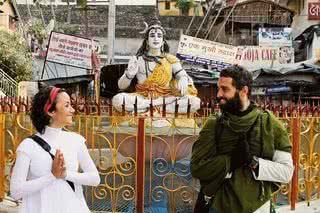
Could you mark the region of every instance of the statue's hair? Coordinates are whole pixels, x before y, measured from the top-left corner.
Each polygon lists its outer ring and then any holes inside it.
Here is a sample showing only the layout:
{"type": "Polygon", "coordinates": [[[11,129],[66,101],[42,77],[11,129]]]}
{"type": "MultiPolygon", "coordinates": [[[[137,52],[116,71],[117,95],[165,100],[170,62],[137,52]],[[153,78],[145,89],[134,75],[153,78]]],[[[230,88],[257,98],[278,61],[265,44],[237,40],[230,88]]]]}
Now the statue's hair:
{"type": "Polygon", "coordinates": [[[140,47],[137,52],[136,55],[139,56],[145,55],[148,50],[147,49],[147,45],[148,41],[149,33],[152,29],[160,29],[163,33],[163,42],[164,40],[163,47],[161,49],[162,53],[169,53],[169,46],[165,38],[165,32],[163,28],[161,27],[157,27],[157,25],[154,25],[154,27],[148,28],[148,29],[144,35],[144,39],[141,46],[140,47]]]}

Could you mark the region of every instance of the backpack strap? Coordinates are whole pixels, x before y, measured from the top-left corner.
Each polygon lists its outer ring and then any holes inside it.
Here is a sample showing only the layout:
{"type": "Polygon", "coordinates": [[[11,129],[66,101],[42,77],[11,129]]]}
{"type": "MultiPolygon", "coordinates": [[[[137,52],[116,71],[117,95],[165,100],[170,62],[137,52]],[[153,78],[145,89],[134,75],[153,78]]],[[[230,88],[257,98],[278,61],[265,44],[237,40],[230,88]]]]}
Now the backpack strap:
{"type": "MultiPolygon", "coordinates": [[[[51,149],[50,145],[45,141],[45,140],[38,136],[34,134],[34,135],[29,136],[29,138],[36,142],[39,146],[41,146],[48,154],[49,152],[49,154],[53,161],[55,157],[50,151],[51,149]]],[[[75,191],[75,187],[73,182],[66,180],[69,185],[72,189],[74,191],[75,191]]]]}
{"type": "Polygon", "coordinates": [[[223,113],[222,115],[218,115],[217,117],[215,131],[215,141],[213,141],[217,144],[215,145],[217,148],[220,141],[224,127],[224,125],[222,121],[223,117],[223,113]]]}
{"type": "Polygon", "coordinates": [[[50,156],[52,159],[53,161],[55,156],[50,152],[51,148],[49,144],[44,140],[40,137],[34,134],[35,135],[32,135],[28,138],[31,138],[33,140],[47,152],[48,152],[50,156]]]}

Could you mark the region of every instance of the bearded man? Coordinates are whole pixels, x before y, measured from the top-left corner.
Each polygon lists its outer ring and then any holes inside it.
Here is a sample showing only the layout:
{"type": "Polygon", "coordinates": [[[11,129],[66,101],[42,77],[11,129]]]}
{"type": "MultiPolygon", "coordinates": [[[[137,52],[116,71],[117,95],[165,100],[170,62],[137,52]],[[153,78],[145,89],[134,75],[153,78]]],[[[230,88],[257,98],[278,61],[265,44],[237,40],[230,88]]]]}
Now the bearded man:
{"type": "Polygon", "coordinates": [[[262,110],[255,105],[250,99],[252,76],[248,71],[241,67],[236,65],[225,69],[220,73],[220,77],[218,81],[218,88],[217,99],[222,112],[222,115],[210,117],[202,129],[197,140],[194,144],[192,149],[191,170],[193,177],[200,180],[201,188],[195,208],[195,212],[235,213],[270,212],[271,207],[270,200],[272,192],[276,189],[276,183],[287,183],[291,180],[294,168],[291,153],[291,146],[286,130],[281,123],[271,112],[262,110]]]}

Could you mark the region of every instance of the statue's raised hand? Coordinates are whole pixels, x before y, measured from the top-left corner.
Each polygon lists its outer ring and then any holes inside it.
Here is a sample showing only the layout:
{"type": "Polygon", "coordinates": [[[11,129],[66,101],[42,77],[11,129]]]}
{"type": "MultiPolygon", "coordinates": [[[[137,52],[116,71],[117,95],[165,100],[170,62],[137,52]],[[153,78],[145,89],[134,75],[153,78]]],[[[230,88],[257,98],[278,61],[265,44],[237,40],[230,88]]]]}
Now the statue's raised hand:
{"type": "Polygon", "coordinates": [[[138,61],[136,56],[133,56],[129,61],[127,71],[126,70],[127,75],[130,75],[127,77],[134,78],[138,71],[138,61]]]}
{"type": "Polygon", "coordinates": [[[188,78],[185,76],[181,77],[178,81],[177,88],[179,89],[182,96],[186,95],[188,90],[188,78]]]}

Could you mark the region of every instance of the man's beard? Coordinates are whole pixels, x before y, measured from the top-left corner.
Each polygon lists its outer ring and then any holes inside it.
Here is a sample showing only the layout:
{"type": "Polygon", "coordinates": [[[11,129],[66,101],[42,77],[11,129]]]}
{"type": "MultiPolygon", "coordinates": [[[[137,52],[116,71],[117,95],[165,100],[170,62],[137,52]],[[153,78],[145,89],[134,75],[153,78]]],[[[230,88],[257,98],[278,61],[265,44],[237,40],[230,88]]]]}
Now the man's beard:
{"type": "Polygon", "coordinates": [[[240,99],[239,92],[236,92],[234,96],[235,97],[229,98],[231,99],[226,99],[221,97],[217,98],[218,104],[219,102],[220,109],[224,112],[228,112],[233,114],[240,111],[242,108],[242,104],[240,99]],[[222,99],[225,100],[225,103],[221,104],[220,102],[222,99]]]}

